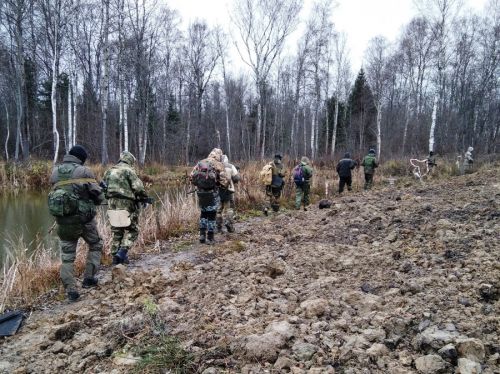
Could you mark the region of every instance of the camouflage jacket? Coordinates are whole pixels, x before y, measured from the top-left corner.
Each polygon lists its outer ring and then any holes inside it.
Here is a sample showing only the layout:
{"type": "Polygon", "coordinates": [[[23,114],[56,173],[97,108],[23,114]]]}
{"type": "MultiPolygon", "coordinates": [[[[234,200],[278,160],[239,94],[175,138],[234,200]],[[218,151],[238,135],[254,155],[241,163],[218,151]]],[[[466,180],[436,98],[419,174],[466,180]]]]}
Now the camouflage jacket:
{"type": "Polygon", "coordinates": [[[107,185],[106,198],[119,198],[133,200],[140,200],[148,197],[147,196],[143,183],[138,176],[132,165],[121,159],[118,164],[107,170],[104,176],[104,180],[107,185]]]}
{"type": "MultiPolygon", "coordinates": [[[[223,154],[222,150],[215,148],[211,152],[205,160],[210,162],[214,168],[216,172],[217,176],[217,184],[222,187],[227,189],[229,185],[229,178],[231,178],[226,175],[226,171],[224,163],[222,162],[222,158],[223,154]]],[[[196,165],[191,172],[190,177],[192,177],[196,169],[196,165]]]]}
{"type": "Polygon", "coordinates": [[[361,164],[364,168],[364,173],[367,174],[374,174],[375,170],[378,166],[375,155],[371,153],[367,155],[366,155],[363,160],[361,164]]]}
{"type": "Polygon", "coordinates": [[[63,159],[63,163],[54,167],[50,178],[50,182],[52,186],[56,185],[59,181],[59,167],[65,164],[73,164],[75,167],[70,178],[75,182],[70,184],[73,186],[73,192],[79,197],[79,214],[85,216],[90,219],[95,215],[95,206],[101,204],[104,200],[104,195],[96,181],[93,172],[88,168],[83,165],[81,160],[72,155],[65,155],[63,159]]]}

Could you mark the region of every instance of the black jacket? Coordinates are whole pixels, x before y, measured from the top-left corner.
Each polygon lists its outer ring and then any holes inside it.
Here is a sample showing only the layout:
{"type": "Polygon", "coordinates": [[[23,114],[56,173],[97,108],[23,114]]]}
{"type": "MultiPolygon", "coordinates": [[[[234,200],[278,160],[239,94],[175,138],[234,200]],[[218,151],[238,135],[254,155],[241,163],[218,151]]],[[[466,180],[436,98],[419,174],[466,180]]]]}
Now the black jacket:
{"type": "Polygon", "coordinates": [[[351,177],[351,170],[355,168],[357,163],[353,160],[349,158],[343,158],[345,159],[341,159],[337,165],[336,169],[340,177],[351,177]]]}

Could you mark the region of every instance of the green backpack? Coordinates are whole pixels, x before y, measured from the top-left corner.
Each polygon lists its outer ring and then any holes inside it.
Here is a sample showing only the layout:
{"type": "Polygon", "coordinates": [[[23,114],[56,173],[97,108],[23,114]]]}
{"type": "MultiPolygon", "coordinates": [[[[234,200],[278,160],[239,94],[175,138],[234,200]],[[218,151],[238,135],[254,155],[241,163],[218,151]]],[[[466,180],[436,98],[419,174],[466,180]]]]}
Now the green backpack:
{"type": "Polygon", "coordinates": [[[71,177],[78,164],[63,164],[58,167],[58,181],[54,186],[52,190],[48,195],[48,206],[50,214],[56,217],[63,217],[74,216],[79,213],[79,197],[74,193],[71,177]]]}

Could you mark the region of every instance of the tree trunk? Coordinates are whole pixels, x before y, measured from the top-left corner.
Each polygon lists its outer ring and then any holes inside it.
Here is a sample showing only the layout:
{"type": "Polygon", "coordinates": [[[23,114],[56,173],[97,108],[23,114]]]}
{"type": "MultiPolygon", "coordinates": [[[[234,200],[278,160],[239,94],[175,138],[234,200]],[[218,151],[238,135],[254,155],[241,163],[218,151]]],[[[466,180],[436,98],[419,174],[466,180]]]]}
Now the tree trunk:
{"type": "Polygon", "coordinates": [[[68,87],[68,91],[67,122],[68,126],[67,127],[67,153],[72,148],[73,144],[72,145],[73,137],[73,127],[72,118],[73,120],[72,111],[72,107],[73,109],[72,103],[73,97],[71,80],[69,80],[68,87]]]}
{"type": "Polygon", "coordinates": [[[435,140],[435,136],[436,120],[437,114],[438,98],[439,94],[437,92],[434,99],[434,101],[432,115],[432,121],[430,130],[429,141],[429,152],[434,151],[435,140]]]}
{"type": "Polygon", "coordinates": [[[76,145],[77,124],[77,106],[78,84],[78,80],[76,72],[74,72],[73,75],[74,85],[73,83],[72,104],[72,122],[73,126],[72,133],[72,145],[76,145]]]}
{"type": "Polygon", "coordinates": [[[257,83],[257,92],[258,96],[257,113],[256,135],[255,150],[256,154],[258,153],[260,149],[261,137],[262,115],[261,116],[262,104],[262,98],[260,86],[260,82],[258,80],[257,83]]]}
{"type": "MultiPolygon", "coordinates": [[[[328,102],[327,100],[325,107],[326,108],[325,113],[326,132],[325,137],[325,157],[328,157],[329,139],[330,138],[329,131],[329,111],[328,102]]],[[[328,100],[328,95],[327,98],[328,100]]]]}
{"type": "Polygon", "coordinates": [[[331,152],[331,156],[333,160],[335,155],[336,143],[336,139],[338,122],[339,102],[337,97],[335,101],[334,122],[332,132],[331,152]]]}
{"type": "Polygon", "coordinates": [[[409,124],[410,114],[410,102],[409,95],[407,100],[406,107],[406,115],[404,129],[403,135],[402,150],[402,154],[404,157],[406,145],[407,140],[407,136],[409,124]]]}
{"type": "Polygon", "coordinates": [[[315,133],[316,135],[315,126],[315,111],[312,112],[311,125],[310,143],[311,151],[311,156],[314,160],[315,156],[315,133]]]}
{"type": "Polygon", "coordinates": [[[263,159],[264,159],[265,153],[266,139],[267,123],[267,107],[265,104],[263,112],[262,131],[262,143],[260,151],[260,158],[263,159]]]}
{"type": "Polygon", "coordinates": [[[6,128],[7,130],[5,142],[4,146],[5,150],[6,161],[9,161],[8,142],[9,142],[10,134],[10,123],[9,112],[8,107],[6,102],[4,102],[4,104],[6,115],[6,128]]]}
{"type": "Polygon", "coordinates": [[[103,81],[102,104],[102,152],[101,161],[104,165],[108,163],[108,154],[107,133],[108,111],[109,80],[110,59],[109,46],[109,0],[105,0],[103,5],[104,5],[105,18],[104,23],[104,51],[103,49],[104,57],[103,75],[104,83],[103,81]]]}
{"type": "Polygon", "coordinates": [[[59,151],[59,133],[57,127],[57,89],[58,67],[58,54],[57,39],[58,41],[57,32],[57,25],[56,28],[54,42],[54,46],[52,66],[52,77],[51,98],[52,120],[52,128],[54,143],[54,152],[53,163],[56,165],[59,151]]]}
{"type": "Polygon", "coordinates": [[[123,115],[123,150],[128,152],[129,148],[129,143],[128,122],[128,107],[129,99],[128,94],[127,96],[124,100],[123,115]]]}
{"type": "Polygon", "coordinates": [[[379,102],[376,107],[377,111],[377,115],[376,119],[377,125],[377,159],[380,160],[381,148],[381,128],[382,108],[382,104],[379,102]]]}

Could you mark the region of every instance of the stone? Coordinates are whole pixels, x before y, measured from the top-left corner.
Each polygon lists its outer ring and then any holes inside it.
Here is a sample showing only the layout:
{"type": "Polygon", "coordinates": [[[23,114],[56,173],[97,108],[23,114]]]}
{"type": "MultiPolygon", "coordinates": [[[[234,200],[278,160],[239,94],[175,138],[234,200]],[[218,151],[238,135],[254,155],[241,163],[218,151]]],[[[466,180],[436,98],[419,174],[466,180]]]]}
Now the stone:
{"type": "Polygon", "coordinates": [[[67,345],[58,340],[50,347],[48,351],[54,354],[60,353],[63,352],[66,346],[67,345]]]}
{"type": "Polygon", "coordinates": [[[471,360],[479,362],[483,362],[485,358],[485,349],[483,343],[478,339],[469,338],[467,339],[461,339],[457,340],[457,350],[460,357],[467,358],[471,360]]]}
{"type": "Polygon", "coordinates": [[[55,326],[49,334],[49,339],[53,340],[57,340],[64,341],[71,339],[83,326],[82,322],[76,321],[72,321],[59,325],[55,326]]]}
{"type": "Polygon", "coordinates": [[[425,374],[430,374],[443,372],[447,367],[446,363],[440,356],[431,354],[424,356],[420,357],[415,360],[415,366],[418,372],[425,374]]]}
{"type": "Polygon", "coordinates": [[[163,297],[165,298],[161,298],[158,302],[158,306],[161,312],[166,313],[176,313],[180,311],[181,310],[181,306],[174,300],[168,297],[163,297]]]}
{"type": "Polygon", "coordinates": [[[481,366],[479,363],[469,359],[465,358],[459,358],[458,361],[457,369],[456,370],[456,374],[480,374],[482,371],[481,366]]]}
{"type": "Polygon", "coordinates": [[[421,333],[419,337],[421,345],[428,345],[435,349],[440,349],[445,345],[450,343],[454,341],[459,335],[456,331],[448,331],[439,329],[435,326],[431,326],[426,329],[421,333]]]}
{"type": "Polygon", "coordinates": [[[286,340],[283,336],[275,332],[268,332],[261,335],[256,334],[250,335],[244,338],[244,354],[248,359],[260,362],[274,362],[278,355],[279,350],[285,346],[286,340]]]}
{"type": "Polygon", "coordinates": [[[280,356],[276,361],[274,364],[273,368],[281,372],[284,369],[289,369],[296,363],[288,357],[284,356],[280,356]]]}
{"type": "Polygon", "coordinates": [[[218,368],[214,367],[210,367],[203,370],[202,374],[218,374],[220,372],[218,368]]]}
{"type": "Polygon", "coordinates": [[[386,336],[386,334],[384,330],[380,328],[375,328],[377,329],[366,329],[362,331],[362,335],[369,341],[372,342],[376,341],[380,342],[384,340],[386,336]]]}
{"type": "Polygon", "coordinates": [[[300,307],[304,310],[306,318],[310,318],[317,317],[323,315],[326,311],[328,307],[328,303],[327,300],[320,298],[316,299],[310,299],[305,301],[300,304],[300,307]]]}
{"type": "Polygon", "coordinates": [[[312,344],[303,342],[297,342],[292,346],[292,350],[296,359],[300,361],[309,361],[317,350],[316,346],[312,344]]]}
{"type": "Polygon", "coordinates": [[[287,340],[288,340],[295,336],[296,334],[296,330],[294,326],[292,325],[287,321],[275,321],[277,322],[273,322],[266,327],[265,332],[277,333],[283,337],[287,340]]]}
{"type": "Polygon", "coordinates": [[[456,362],[456,360],[458,356],[457,351],[454,345],[450,343],[441,348],[438,352],[441,357],[446,360],[452,362],[456,362]]]}
{"type": "Polygon", "coordinates": [[[126,267],[122,264],[118,264],[112,268],[112,278],[113,282],[118,283],[122,283],[127,277],[126,267]]]}
{"type": "Polygon", "coordinates": [[[389,354],[389,350],[388,349],[384,344],[379,343],[375,343],[366,351],[369,356],[373,358],[377,358],[385,356],[389,354]]]}

